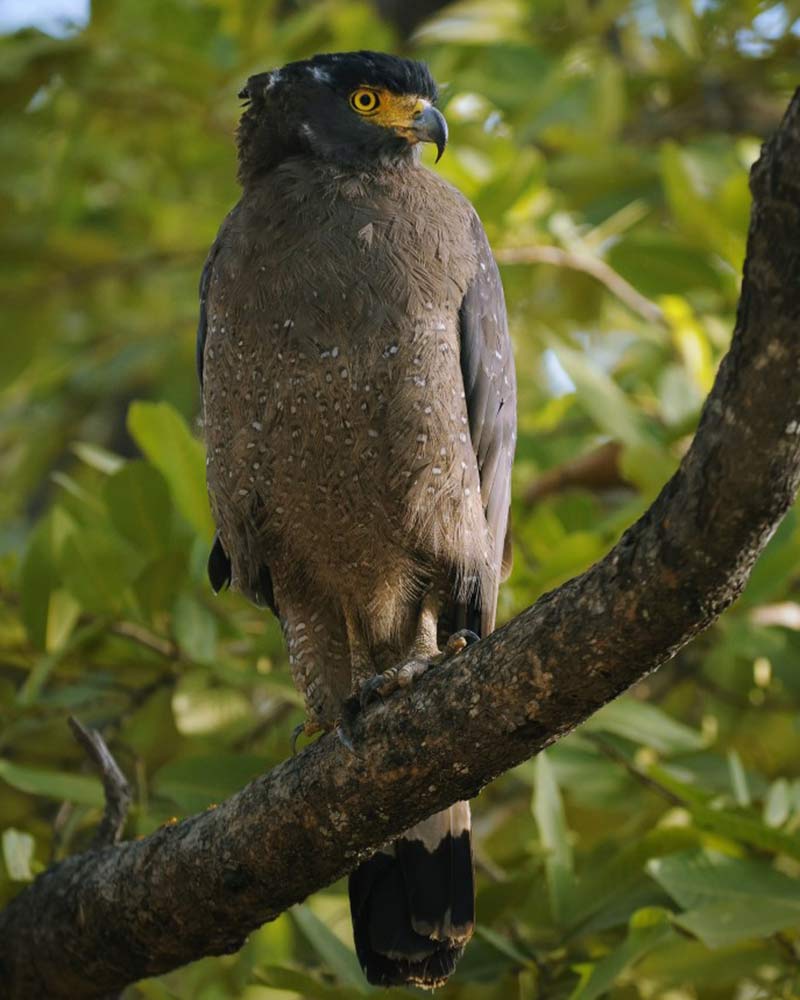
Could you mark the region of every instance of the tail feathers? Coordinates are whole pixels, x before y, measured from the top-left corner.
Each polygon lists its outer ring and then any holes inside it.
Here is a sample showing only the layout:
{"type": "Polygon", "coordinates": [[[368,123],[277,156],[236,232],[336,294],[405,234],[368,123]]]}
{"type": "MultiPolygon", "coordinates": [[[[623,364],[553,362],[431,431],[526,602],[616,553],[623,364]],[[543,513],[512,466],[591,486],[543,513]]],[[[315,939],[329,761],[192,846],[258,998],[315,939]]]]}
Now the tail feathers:
{"type": "Polygon", "coordinates": [[[465,801],[439,813],[408,831],[391,846],[377,853],[352,873],[349,884],[351,911],[357,955],[369,981],[377,986],[412,985],[429,988],[442,985],[452,973],[472,933],[474,922],[474,889],[470,837],[469,805],[465,801]]]}

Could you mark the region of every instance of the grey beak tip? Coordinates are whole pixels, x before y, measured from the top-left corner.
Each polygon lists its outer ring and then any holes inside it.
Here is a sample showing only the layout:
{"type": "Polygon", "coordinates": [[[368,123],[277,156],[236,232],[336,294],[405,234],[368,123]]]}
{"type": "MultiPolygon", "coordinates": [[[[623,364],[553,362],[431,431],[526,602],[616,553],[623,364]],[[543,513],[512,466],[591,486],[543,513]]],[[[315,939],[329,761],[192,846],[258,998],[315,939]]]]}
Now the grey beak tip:
{"type": "Polygon", "coordinates": [[[436,164],[440,160],[445,150],[448,139],[448,129],[446,120],[440,111],[433,106],[429,106],[418,119],[415,126],[415,131],[420,141],[433,143],[437,150],[436,164]]]}
{"type": "Polygon", "coordinates": [[[436,141],[437,155],[435,163],[438,163],[445,151],[448,140],[448,128],[446,120],[439,110],[435,108],[440,128],[436,141]]]}

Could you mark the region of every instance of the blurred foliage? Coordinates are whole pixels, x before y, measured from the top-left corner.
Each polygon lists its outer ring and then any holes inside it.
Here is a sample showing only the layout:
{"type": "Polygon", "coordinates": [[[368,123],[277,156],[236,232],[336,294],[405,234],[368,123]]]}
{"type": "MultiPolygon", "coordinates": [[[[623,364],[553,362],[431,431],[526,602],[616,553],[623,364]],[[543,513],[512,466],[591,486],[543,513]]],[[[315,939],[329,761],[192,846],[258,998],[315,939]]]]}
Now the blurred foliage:
{"type": "MultiPolygon", "coordinates": [[[[439,169],[475,202],[503,265],[521,386],[515,509],[515,571],[501,598],[504,619],[599,558],[650,501],[682,457],[733,326],[749,209],[747,173],[763,136],[777,123],[800,67],[800,4],[739,0],[486,0],[451,4],[421,22],[407,44],[368,2],[276,0],[94,0],[88,26],[54,38],[31,29],[0,39],[0,180],[3,329],[0,420],[0,898],[8,899],[50,862],[87,844],[102,808],[102,789],[68,733],[69,712],[102,730],[137,791],[127,835],[138,835],[225,797],[288,754],[290,730],[303,717],[275,622],[230,593],[214,599],[203,574],[211,526],[205,494],[193,357],[197,277],[218,223],[237,197],[232,140],[238,88],[249,73],[321,50],[401,47],[428,60],[441,83],[453,141],[439,169]],[[569,488],[535,489],[543,474],[577,460],[569,488]],[[607,464],[600,481],[586,472],[599,455],[607,464]]],[[[479,931],[443,997],[454,1000],[770,998],[800,996],[800,601],[800,522],[794,510],[776,534],[739,604],[671,664],[547,752],[494,783],[476,802],[479,931]]],[[[353,956],[344,886],[337,884],[256,933],[238,955],[207,960],[127,990],[127,998],[348,998],[369,994],[353,956]]]]}

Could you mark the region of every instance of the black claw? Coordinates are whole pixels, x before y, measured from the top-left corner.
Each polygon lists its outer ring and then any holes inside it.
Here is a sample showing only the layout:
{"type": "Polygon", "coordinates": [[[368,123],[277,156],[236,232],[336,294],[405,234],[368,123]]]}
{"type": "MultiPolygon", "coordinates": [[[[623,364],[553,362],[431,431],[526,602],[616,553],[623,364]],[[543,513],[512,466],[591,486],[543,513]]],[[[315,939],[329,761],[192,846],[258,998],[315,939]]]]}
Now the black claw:
{"type": "Polygon", "coordinates": [[[360,706],[362,711],[366,710],[374,702],[383,700],[384,690],[386,679],[383,675],[378,674],[363,683],[359,692],[359,698],[360,706]]]}
{"type": "Polygon", "coordinates": [[[462,629],[452,635],[449,639],[463,638],[468,646],[480,641],[480,637],[473,631],[469,629],[462,629]]]}
{"type": "Polygon", "coordinates": [[[349,752],[354,754],[355,750],[352,736],[352,732],[348,723],[343,718],[335,728],[336,735],[339,741],[349,752]]]}
{"type": "Polygon", "coordinates": [[[291,739],[291,744],[292,756],[297,755],[297,743],[300,736],[304,731],[305,727],[305,723],[301,723],[294,728],[291,739]]]}

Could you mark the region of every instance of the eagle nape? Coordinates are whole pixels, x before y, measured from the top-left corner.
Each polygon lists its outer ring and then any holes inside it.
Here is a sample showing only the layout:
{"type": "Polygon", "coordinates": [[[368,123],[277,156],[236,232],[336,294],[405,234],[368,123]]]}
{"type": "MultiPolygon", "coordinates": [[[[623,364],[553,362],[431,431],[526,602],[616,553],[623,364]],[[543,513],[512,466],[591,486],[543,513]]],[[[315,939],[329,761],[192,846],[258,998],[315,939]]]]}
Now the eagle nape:
{"type": "MultiPolygon", "coordinates": [[[[251,76],[241,93],[245,103],[237,132],[240,199],[223,222],[202,272],[197,346],[210,501],[217,531],[208,568],[214,590],[230,585],[279,618],[293,679],[307,705],[304,732],[336,730],[347,746],[353,714],[377,697],[386,697],[494,628],[498,588],[508,571],[510,479],[516,436],[515,374],[501,280],[482,223],[465,197],[421,162],[420,147],[429,142],[441,157],[449,136],[435,81],[425,64],[382,52],[327,53],[251,76]]],[[[356,953],[370,983],[440,987],[453,971],[474,927],[474,891],[469,804],[462,801],[411,827],[357,867],[350,876],[349,891],[356,953]]]]}

